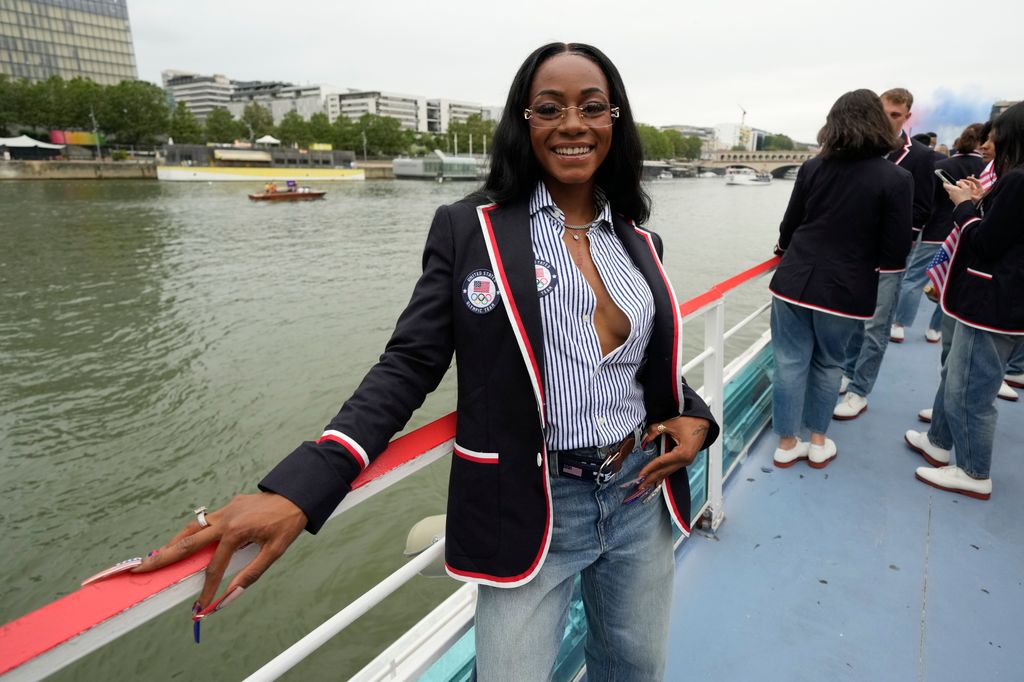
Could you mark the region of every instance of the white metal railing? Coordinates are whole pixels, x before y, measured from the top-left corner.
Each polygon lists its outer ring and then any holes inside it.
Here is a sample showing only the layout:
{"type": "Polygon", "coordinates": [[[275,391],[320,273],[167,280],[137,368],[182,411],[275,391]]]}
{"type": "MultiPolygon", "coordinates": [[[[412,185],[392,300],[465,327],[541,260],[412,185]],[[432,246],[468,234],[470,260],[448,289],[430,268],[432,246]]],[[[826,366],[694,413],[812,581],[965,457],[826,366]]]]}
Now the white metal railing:
{"type": "MultiPolygon", "coordinates": [[[[755,280],[773,270],[779,259],[771,259],[715,286],[680,306],[684,324],[704,319],[704,349],[681,369],[684,374],[702,364],[705,382],[698,391],[707,402],[723,433],[708,451],[708,499],[693,518],[703,517],[708,527],[716,530],[724,517],[722,483],[741,458],[723,476],[724,406],[724,386],[768,341],[767,333],[726,367],[725,342],[753,322],[771,305],[763,304],[726,332],[724,328],[726,294],[742,284],[755,280]]],[[[78,636],[56,643],[36,656],[9,669],[0,665],[0,681],[34,679],[49,675],[193,595],[202,583],[202,569],[158,590],[114,616],[97,623],[78,636]]],[[[452,451],[454,435],[454,415],[450,415],[401,438],[364,473],[369,479],[354,489],[333,514],[331,518],[377,494],[452,451]],[[397,456],[397,463],[382,463],[398,442],[416,442],[417,433],[433,428],[432,444],[407,457],[397,456]]],[[[252,681],[275,680],[418,574],[424,568],[443,554],[444,542],[442,538],[247,678],[252,681]]],[[[410,668],[410,651],[428,642],[452,642],[467,626],[475,600],[475,591],[466,585],[429,616],[441,624],[435,628],[417,626],[404,646],[393,645],[374,662],[378,670],[389,670],[397,676],[385,675],[389,679],[411,679],[427,668],[444,650],[418,656],[410,668]],[[447,622],[437,614],[443,607],[461,614],[447,622]]],[[[34,613],[0,628],[0,647],[8,633],[34,613]]],[[[234,555],[229,573],[238,570],[252,554],[234,555]]],[[[380,679],[384,677],[359,673],[357,679],[380,679]]]]}

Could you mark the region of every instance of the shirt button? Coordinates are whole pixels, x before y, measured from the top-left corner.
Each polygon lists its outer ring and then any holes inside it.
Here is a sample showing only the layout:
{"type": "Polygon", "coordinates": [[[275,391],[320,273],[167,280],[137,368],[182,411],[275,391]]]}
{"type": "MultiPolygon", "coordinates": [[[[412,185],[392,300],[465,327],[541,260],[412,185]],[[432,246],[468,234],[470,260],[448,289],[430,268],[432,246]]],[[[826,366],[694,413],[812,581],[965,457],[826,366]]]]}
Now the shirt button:
{"type": "Polygon", "coordinates": [[[589,322],[589,315],[585,314],[581,316],[581,318],[584,323],[589,322]]]}
{"type": "Polygon", "coordinates": [[[598,417],[597,420],[598,425],[605,425],[606,421],[604,417],[598,417]]]}

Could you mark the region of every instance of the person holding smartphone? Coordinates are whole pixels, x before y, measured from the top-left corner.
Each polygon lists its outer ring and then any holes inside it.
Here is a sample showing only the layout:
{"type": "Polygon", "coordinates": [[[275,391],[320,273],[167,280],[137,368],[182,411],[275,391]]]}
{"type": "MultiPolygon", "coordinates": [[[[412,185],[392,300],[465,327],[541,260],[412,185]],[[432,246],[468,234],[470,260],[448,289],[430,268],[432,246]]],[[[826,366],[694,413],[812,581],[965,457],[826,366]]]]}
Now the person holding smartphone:
{"type": "Polygon", "coordinates": [[[954,206],[953,221],[962,231],[941,298],[943,312],[955,321],[952,343],[941,373],[941,382],[933,404],[931,425],[926,433],[908,430],[903,437],[908,445],[923,456],[931,466],[916,469],[916,479],[934,487],[986,501],[992,494],[991,468],[995,430],[998,413],[995,402],[1009,358],[1024,347],[1024,167],[1024,104],[1013,105],[993,122],[991,140],[995,150],[994,167],[998,180],[976,205],[980,183],[966,179],[943,186],[954,206]]]}
{"type": "MultiPolygon", "coordinates": [[[[913,324],[921,301],[923,288],[927,281],[927,269],[939,248],[953,227],[952,217],[953,205],[942,186],[943,182],[935,182],[932,214],[924,226],[910,256],[899,294],[893,325],[892,337],[904,336],[904,328],[913,324]]],[[[957,139],[952,157],[935,162],[935,175],[943,174],[950,185],[961,179],[979,175],[984,166],[984,161],[978,148],[982,141],[981,135],[983,124],[975,123],[966,127],[957,139]]],[[[937,343],[941,338],[941,308],[937,305],[932,315],[925,335],[928,342],[937,343]]]]}

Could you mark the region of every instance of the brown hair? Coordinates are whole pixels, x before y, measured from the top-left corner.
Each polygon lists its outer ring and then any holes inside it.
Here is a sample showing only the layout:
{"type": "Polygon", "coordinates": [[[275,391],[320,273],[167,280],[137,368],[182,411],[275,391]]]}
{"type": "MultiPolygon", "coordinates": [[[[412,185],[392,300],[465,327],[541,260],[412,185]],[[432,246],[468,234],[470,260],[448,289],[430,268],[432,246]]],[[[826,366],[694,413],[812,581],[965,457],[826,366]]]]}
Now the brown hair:
{"type": "Polygon", "coordinates": [[[821,157],[826,158],[858,159],[887,154],[898,146],[898,140],[893,133],[878,96],[872,90],[860,89],[843,94],[838,98],[827,115],[826,123],[818,134],[818,141],[821,146],[821,157]]]}
{"type": "Polygon", "coordinates": [[[969,154],[975,151],[978,146],[983,142],[981,135],[984,125],[980,123],[974,123],[967,126],[956,141],[953,146],[956,152],[960,154],[969,154]]]}
{"type": "Polygon", "coordinates": [[[881,98],[895,104],[905,104],[908,111],[912,108],[913,102],[913,96],[911,92],[904,88],[893,88],[883,92],[880,96],[881,98]]]}

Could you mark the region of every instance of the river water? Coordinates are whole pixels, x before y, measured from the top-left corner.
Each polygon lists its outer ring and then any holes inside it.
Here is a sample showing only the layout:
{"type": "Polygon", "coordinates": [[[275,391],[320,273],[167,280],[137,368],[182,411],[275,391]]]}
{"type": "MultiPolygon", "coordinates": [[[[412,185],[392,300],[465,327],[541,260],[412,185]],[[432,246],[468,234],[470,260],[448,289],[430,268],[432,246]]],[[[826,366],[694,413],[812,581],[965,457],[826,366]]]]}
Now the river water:
{"type": "MultiPolygon", "coordinates": [[[[423,241],[436,205],[456,200],[471,189],[469,185],[405,181],[332,183],[325,201],[291,204],[249,203],[244,185],[126,181],[0,182],[0,616],[4,623],[74,590],[82,578],[116,562],[159,546],[187,521],[197,505],[220,506],[236,493],[255,491],[255,482],[300,441],[315,438],[381,351],[417,277],[423,241]]],[[[188,601],[59,673],[54,679],[242,679],[402,564],[405,533],[417,519],[444,512],[448,464],[443,460],[327,525],[317,537],[304,535],[257,585],[203,628],[203,645],[193,645],[188,601]]],[[[720,179],[653,181],[654,212],[648,224],[666,240],[665,264],[681,300],[689,297],[769,256],[793,183],[778,180],[768,187],[729,187],[720,179]]],[[[418,578],[294,670],[289,679],[345,679],[458,585],[447,578],[418,578]]],[[[452,372],[407,427],[420,426],[454,409],[452,372]]],[[[693,357],[703,333],[698,324],[686,328],[687,357],[693,357]]],[[[739,300],[763,298],[764,280],[739,300]]],[[[750,343],[752,332],[737,338],[738,347],[750,343]]],[[[730,322],[748,312],[730,310],[730,322]]]]}

